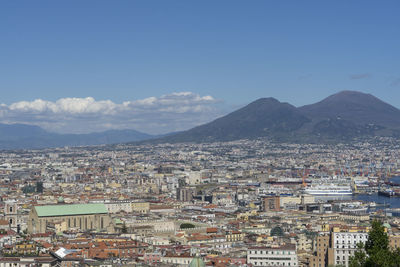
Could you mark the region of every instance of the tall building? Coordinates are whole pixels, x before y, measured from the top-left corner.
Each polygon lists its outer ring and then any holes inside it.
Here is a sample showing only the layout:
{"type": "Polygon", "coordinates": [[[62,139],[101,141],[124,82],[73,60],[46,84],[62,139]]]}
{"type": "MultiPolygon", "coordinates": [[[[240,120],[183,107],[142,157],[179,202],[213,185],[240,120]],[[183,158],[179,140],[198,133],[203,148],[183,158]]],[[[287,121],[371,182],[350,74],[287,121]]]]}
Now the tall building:
{"type": "Polygon", "coordinates": [[[7,221],[8,221],[9,227],[11,229],[15,230],[19,230],[18,213],[17,211],[18,207],[17,203],[14,201],[8,201],[5,203],[4,210],[4,216],[7,221]]]}
{"type": "MultiPolygon", "coordinates": [[[[357,227],[347,228],[333,227],[331,231],[329,241],[330,243],[325,255],[326,262],[325,266],[330,265],[343,265],[348,267],[350,257],[353,256],[358,247],[358,243],[365,243],[368,238],[368,227],[357,227]]],[[[323,243],[325,244],[326,240],[323,243]]]]}
{"type": "Polygon", "coordinates": [[[314,255],[310,258],[309,265],[311,267],[326,267],[329,260],[329,256],[332,253],[328,253],[328,250],[330,250],[330,234],[326,233],[327,234],[322,234],[317,237],[316,246],[316,255],[314,255]]]}
{"type": "Polygon", "coordinates": [[[393,249],[395,250],[400,248],[400,234],[391,234],[393,235],[389,235],[389,246],[393,249]]]}
{"type": "Polygon", "coordinates": [[[328,233],[321,234],[317,237],[317,241],[315,254],[309,259],[309,267],[322,267],[329,266],[342,265],[348,267],[350,257],[353,256],[358,247],[358,243],[365,243],[368,238],[368,228],[364,227],[355,227],[347,228],[333,227],[328,235],[328,233]]]}
{"type": "Polygon", "coordinates": [[[177,199],[183,202],[189,202],[193,200],[193,197],[196,193],[196,189],[191,187],[184,187],[180,188],[177,188],[177,199]]]}
{"type": "Polygon", "coordinates": [[[278,196],[269,196],[263,198],[263,210],[266,211],[280,211],[280,197],[278,196]]]}

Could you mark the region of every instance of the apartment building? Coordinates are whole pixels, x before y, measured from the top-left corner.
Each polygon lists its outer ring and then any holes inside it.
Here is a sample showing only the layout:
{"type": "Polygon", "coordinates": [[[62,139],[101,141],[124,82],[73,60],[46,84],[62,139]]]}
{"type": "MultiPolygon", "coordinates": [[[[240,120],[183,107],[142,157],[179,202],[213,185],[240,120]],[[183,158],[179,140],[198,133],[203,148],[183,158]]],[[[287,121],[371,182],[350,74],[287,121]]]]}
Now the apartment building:
{"type": "Polygon", "coordinates": [[[253,266],[298,266],[298,260],[296,250],[296,244],[288,244],[278,247],[252,247],[248,248],[247,253],[247,263],[253,266]]]}
{"type": "Polygon", "coordinates": [[[356,231],[352,230],[341,230],[337,232],[335,230],[331,234],[331,247],[333,250],[333,257],[330,262],[328,262],[329,266],[331,264],[336,265],[341,264],[347,267],[349,266],[349,261],[350,257],[354,255],[354,253],[357,249],[357,244],[366,242],[368,238],[368,232],[364,229],[357,229],[356,231]]]}

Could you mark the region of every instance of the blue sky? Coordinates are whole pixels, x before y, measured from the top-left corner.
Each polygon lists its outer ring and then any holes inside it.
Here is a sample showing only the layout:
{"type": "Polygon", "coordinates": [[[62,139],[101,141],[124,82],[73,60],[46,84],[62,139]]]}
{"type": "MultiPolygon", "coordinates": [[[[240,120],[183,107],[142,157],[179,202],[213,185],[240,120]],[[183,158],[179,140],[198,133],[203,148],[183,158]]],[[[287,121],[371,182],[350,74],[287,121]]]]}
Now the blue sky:
{"type": "MultiPolygon", "coordinates": [[[[176,97],[173,92],[192,92],[193,96],[204,97],[211,96],[213,108],[225,107],[225,111],[263,97],[271,96],[298,106],[315,102],[329,95],[342,90],[355,90],[370,93],[395,106],[400,108],[400,32],[399,1],[167,1],[1,1],[0,6],[0,88],[2,95],[0,102],[8,106],[21,101],[32,101],[39,99],[53,103],[60,99],[93,97],[96,101],[110,101],[117,104],[151,98],[176,97]]],[[[224,111],[214,109],[209,114],[203,113],[201,123],[215,117],[224,111]]],[[[173,129],[182,129],[193,125],[182,124],[173,129]]],[[[168,131],[167,127],[155,131],[156,125],[152,132],[168,131]]],[[[13,122],[9,115],[3,122],[13,122]]],[[[60,132],[65,125],[56,130],[60,132]]]]}

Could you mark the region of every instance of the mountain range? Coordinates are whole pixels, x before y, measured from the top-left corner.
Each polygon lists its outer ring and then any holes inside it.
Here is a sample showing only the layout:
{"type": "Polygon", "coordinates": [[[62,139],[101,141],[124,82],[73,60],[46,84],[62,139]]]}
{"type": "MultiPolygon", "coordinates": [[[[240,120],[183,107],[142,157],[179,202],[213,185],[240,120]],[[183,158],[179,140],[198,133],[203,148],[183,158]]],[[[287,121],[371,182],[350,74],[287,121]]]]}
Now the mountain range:
{"type": "Polygon", "coordinates": [[[162,136],[155,136],[133,130],[111,130],[103,132],[86,134],[64,134],[50,133],[37,126],[21,124],[0,124],[0,149],[24,149],[69,146],[80,146],[135,142],[167,143],[186,142],[205,142],[228,141],[242,139],[266,138],[273,141],[282,142],[337,142],[350,141],[357,138],[380,136],[388,136],[400,138],[400,110],[393,106],[380,100],[372,95],[353,91],[343,91],[328,97],[317,103],[300,107],[296,107],[288,103],[283,103],[273,98],[261,98],[227,115],[210,122],[182,132],[172,133],[162,136]]]}
{"type": "Polygon", "coordinates": [[[48,132],[37,126],[22,124],[0,124],[0,149],[34,149],[52,147],[75,146],[82,146],[108,144],[121,143],[143,140],[156,137],[154,136],[133,130],[110,130],[102,132],[83,134],[61,134],[48,132]]]}
{"type": "Polygon", "coordinates": [[[274,141],[291,142],[336,142],[349,141],[355,138],[382,136],[400,137],[400,110],[384,102],[370,94],[353,91],[343,91],[328,97],[317,103],[300,107],[296,107],[290,104],[281,102],[273,98],[261,98],[225,116],[203,125],[172,135],[163,138],[152,140],[152,142],[203,142],[226,141],[242,139],[267,138],[274,141]]]}

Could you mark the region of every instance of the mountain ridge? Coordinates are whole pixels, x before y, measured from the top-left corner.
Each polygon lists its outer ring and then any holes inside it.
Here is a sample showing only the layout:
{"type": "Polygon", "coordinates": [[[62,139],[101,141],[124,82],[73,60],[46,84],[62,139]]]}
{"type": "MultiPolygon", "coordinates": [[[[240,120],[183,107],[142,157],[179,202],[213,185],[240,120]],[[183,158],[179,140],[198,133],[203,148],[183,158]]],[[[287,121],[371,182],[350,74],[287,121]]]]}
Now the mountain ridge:
{"type": "Polygon", "coordinates": [[[299,107],[299,110],[314,120],[331,118],[331,119],[339,117],[343,119],[352,121],[358,124],[363,124],[370,123],[379,124],[386,127],[400,127],[400,110],[393,106],[381,100],[370,94],[354,91],[341,91],[322,100],[316,103],[299,107]]]}
{"type": "Polygon", "coordinates": [[[266,138],[273,141],[302,143],[307,142],[313,143],[318,142],[346,142],[358,138],[381,136],[386,136],[400,138],[400,110],[370,94],[354,91],[341,91],[313,104],[296,107],[288,103],[280,101],[272,97],[260,98],[226,115],[205,124],[183,131],[156,136],[133,130],[110,130],[103,132],[84,134],[64,134],[50,133],[37,126],[22,124],[0,124],[0,149],[26,149],[69,146],[81,146],[138,142],[147,143],[209,142],[228,141],[242,139],[266,138]]]}
{"type": "Polygon", "coordinates": [[[341,91],[313,104],[297,107],[271,97],[258,99],[243,107],[211,122],[164,138],[152,140],[152,142],[196,142],[225,141],[241,139],[268,138],[275,141],[294,142],[324,142],[347,141],[359,137],[388,136],[400,137],[400,110],[393,106],[384,102],[373,95],[355,91],[341,91]]]}
{"type": "Polygon", "coordinates": [[[244,138],[254,138],[271,134],[275,135],[280,134],[282,135],[294,128],[299,128],[304,123],[309,120],[297,112],[297,108],[287,103],[282,103],[274,98],[261,98],[229,114],[206,124],[198,126],[186,131],[181,132],[175,135],[165,137],[166,140],[173,140],[189,142],[206,141],[227,141],[244,138]],[[249,128],[253,129],[250,134],[244,130],[249,128]],[[278,120],[275,118],[285,118],[285,120],[278,120]],[[262,127],[267,123],[270,127],[262,127]]]}
{"type": "Polygon", "coordinates": [[[97,132],[84,134],[61,134],[49,132],[38,126],[25,124],[4,124],[0,123],[0,149],[37,149],[53,147],[74,146],[83,146],[98,145],[130,142],[135,141],[139,141],[156,137],[156,136],[151,135],[130,129],[116,130],[109,130],[101,132],[97,132]]]}

